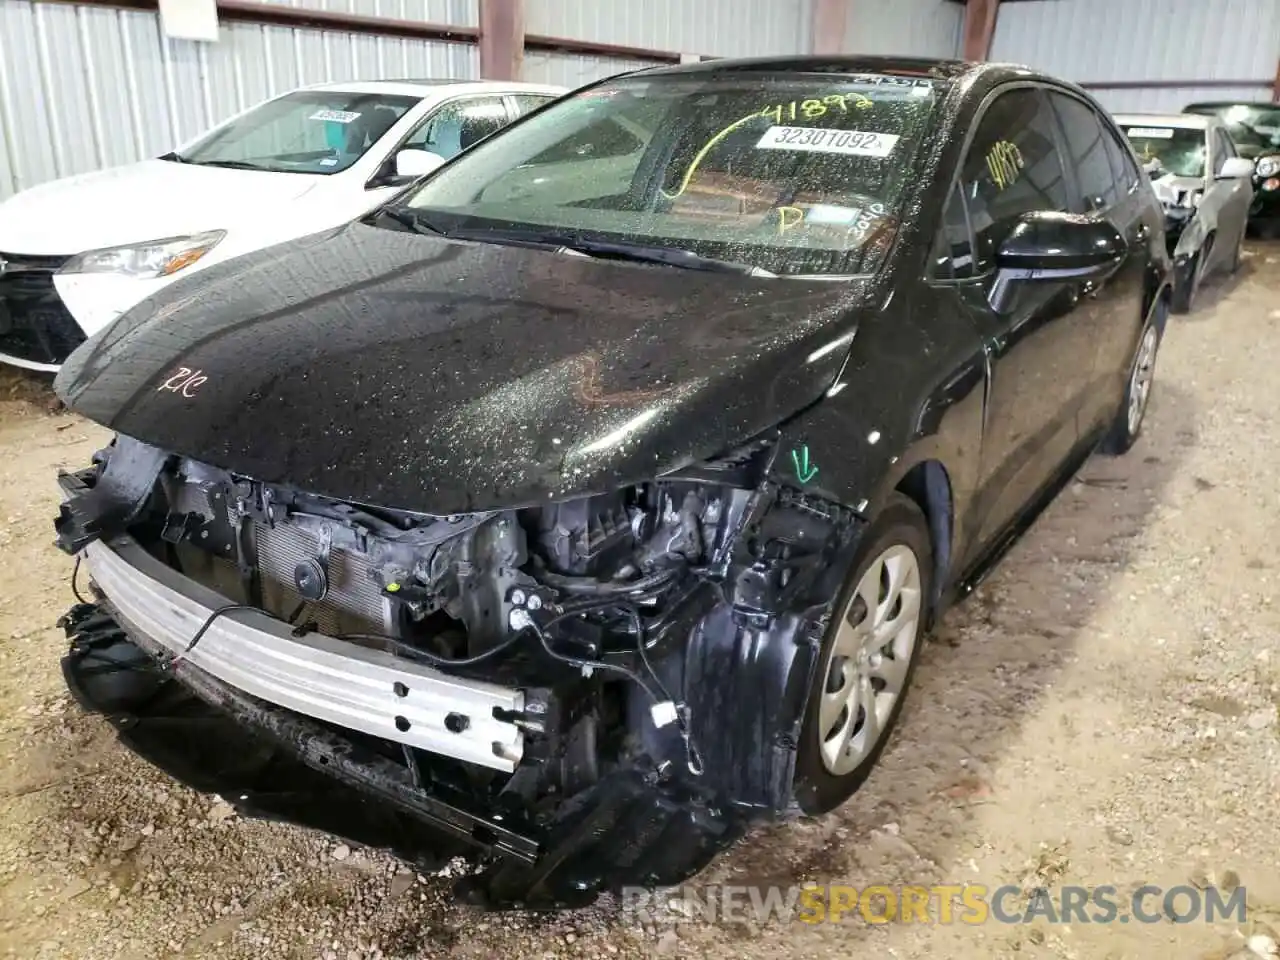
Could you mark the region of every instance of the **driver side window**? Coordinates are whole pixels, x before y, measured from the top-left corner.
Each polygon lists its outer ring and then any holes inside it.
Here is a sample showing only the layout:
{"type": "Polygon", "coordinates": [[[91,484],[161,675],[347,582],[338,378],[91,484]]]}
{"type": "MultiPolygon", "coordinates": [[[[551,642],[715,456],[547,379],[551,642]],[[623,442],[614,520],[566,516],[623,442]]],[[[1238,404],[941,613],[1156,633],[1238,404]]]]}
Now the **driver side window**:
{"type": "Polygon", "coordinates": [[[1034,210],[1069,211],[1068,191],[1057,141],[1055,120],[1045,94],[1037,88],[1018,88],[999,95],[982,114],[961,171],[960,185],[964,193],[974,239],[973,260],[977,275],[992,269],[996,247],[1014,218],[1034,210]]]}

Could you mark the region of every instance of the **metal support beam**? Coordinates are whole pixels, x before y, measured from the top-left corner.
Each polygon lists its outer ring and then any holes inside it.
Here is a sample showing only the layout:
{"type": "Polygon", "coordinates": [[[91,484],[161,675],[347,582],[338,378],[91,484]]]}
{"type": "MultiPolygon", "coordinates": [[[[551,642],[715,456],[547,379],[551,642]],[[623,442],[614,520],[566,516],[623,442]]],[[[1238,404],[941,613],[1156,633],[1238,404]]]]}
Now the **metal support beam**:
{"type": "Polygon", "coordinates": [[[525,41],[523,0],[479,0],[479,62],[481,78],[487,80],[519,80],[521,76],[525,41]]]}
{"type": "Polygon", "coordinates": [[[846,22],[846,13],[848,5],[862,0],[814,0],[811,14],[812,52],[816,55],[829,55],[842,53],[846,22]]]}
{"type": "Polygon", "coordinates": [[[970,61],[988,60],[995,29],[1000,0],[968,0],[965,9],[963,44],[963,59],[970,61]]]}

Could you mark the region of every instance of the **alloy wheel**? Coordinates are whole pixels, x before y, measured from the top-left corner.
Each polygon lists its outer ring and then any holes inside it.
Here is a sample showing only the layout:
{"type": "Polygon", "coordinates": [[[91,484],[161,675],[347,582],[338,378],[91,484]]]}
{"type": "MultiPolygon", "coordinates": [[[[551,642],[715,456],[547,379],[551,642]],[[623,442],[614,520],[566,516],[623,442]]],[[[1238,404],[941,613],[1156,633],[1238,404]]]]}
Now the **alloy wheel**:
{"type": "Polygon", "coordinates": [[[851,773],[870,755],[884,734],[898,698],[902,695],[919,632],[922,603],[921,575],[918,559],[912,549],[900,544],[887,548],[867,567],[841,616],[823,677],[824,682],[819,709],[817,732],[822,760],[828,772],[838,777],[851,773]]]}
{"type": "Polygon", "coordinates": [[[1153,324],[1145,330],[1131,376],[1129,392],[1128,427],[1131,436],[1136,435],[1143,419],[1148,402],[1153,379],[1158,340],[1158,332],[1153,324]]]}

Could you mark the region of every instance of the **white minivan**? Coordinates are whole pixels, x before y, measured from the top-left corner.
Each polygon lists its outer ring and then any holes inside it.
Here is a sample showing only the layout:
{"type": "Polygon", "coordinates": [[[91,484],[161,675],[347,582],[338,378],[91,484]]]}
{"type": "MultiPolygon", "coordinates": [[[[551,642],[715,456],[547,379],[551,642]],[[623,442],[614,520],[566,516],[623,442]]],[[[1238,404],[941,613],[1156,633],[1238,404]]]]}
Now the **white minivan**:
{"type": "Polygon", "coordinates": [[[236,256],[341,224],[364,213],[476,141],[565,92],[564,88],[515,82],[375,81],[310,85],[267,100],[162,157],[41,184],[0,203],[0,362],[54,372],[71,351],[123,312],[180,277],[236,256]]]}

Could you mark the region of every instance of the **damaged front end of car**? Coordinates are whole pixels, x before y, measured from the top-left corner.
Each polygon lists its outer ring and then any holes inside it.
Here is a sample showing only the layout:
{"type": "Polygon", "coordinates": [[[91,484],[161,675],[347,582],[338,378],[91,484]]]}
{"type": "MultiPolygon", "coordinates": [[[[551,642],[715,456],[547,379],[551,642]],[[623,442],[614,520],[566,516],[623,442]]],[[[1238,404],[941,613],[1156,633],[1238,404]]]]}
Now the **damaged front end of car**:
{"type": "Polygon", "coordinates": [[[460,883],[459,896],[493,908],[578,905],[623,885],[671,885],[700,870],[755,819],[789,815],[796,748],[822,636],[860,527],[854,510],[789,487],[773,472],[776,443],[768,436],[726,455],[618,491],[523,508],[438,517],[334,500],[241,476],[119,435],[88,469],[59,476],[64,500],[56,525],[58,546],[87,567],[89,591],[60,621],[71,642],[63,673],[80,704],[108,716],[127,745],[196,789],[220,794],[247,814],[300,823],[393,852],[423,867],[463,854],[476,866],[460,883]]]}

